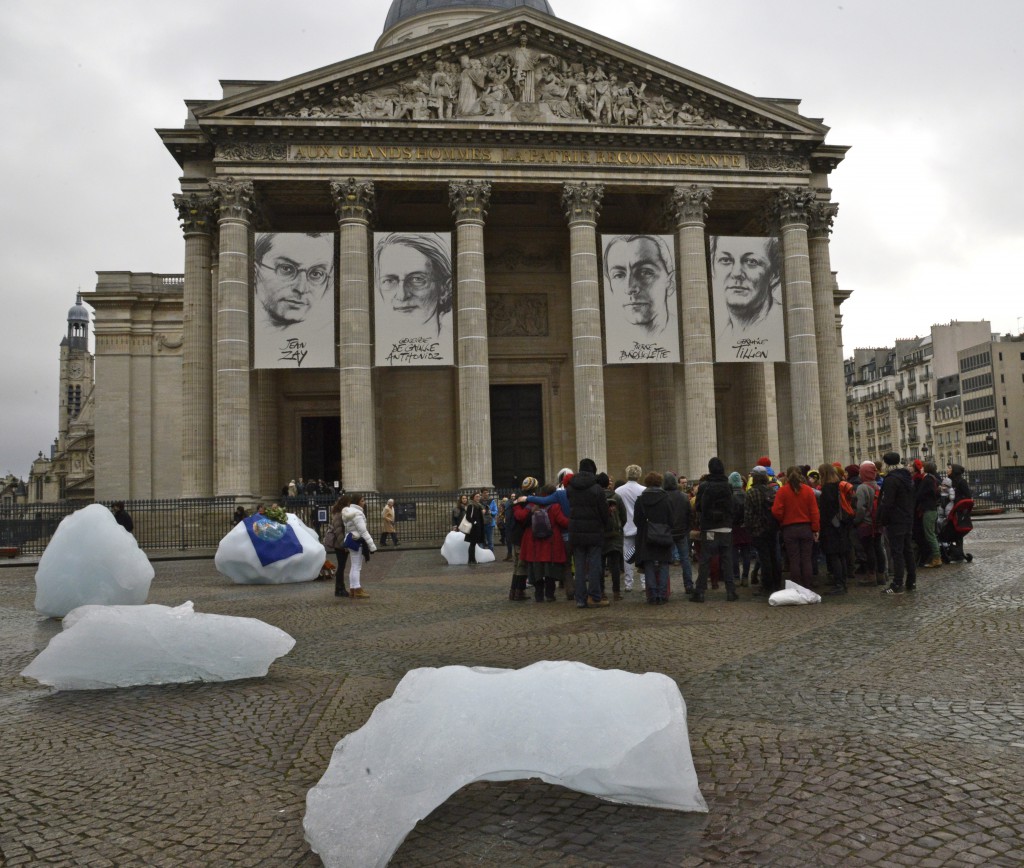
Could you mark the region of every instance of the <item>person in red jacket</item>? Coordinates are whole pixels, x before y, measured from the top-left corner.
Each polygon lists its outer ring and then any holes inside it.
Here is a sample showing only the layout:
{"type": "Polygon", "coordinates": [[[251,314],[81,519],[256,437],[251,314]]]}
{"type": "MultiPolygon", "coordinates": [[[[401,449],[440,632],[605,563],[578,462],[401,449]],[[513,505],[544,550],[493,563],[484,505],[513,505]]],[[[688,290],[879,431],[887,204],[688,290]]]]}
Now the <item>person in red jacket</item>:
{"type": "MultiPolygon", "coordinates": [[[[562,534],[569,526],[569,521],[558,502],[545,506],[524,503],[515,504],[513,513],[517,521],[523,523],[524,530],[520,548],[520,560],[527,566],[528,580],[533,585],[535,602],[555,601],[555,590],[557,582],[563,578],[567,556],[562,534]],[[538,510],[547,510],[551,531],[550,535],[542,539],[536,538],[533,531],[532,514],[538,510]]],[[[541,497],[554,493],[555,486],[548,484],[540,492],[541,497]]]]}
{"type": "Polygon", "coordinates": [[[812,550],[820,529],[820,518],[816,494],[797,468],[793,466],[786,470],[786,482],[776,494],[771,512],[781,526],[783,542],[789,561],[792,581],[809,588],[812,581],[812,550]]]}

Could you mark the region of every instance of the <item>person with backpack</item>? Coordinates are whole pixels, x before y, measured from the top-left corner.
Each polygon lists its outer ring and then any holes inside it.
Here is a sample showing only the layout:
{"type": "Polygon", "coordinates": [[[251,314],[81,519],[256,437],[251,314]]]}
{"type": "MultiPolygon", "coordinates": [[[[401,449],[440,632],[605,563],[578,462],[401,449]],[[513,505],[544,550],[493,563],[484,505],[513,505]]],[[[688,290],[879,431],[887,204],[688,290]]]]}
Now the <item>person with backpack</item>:
{"type": "Polygon", "coordinates": [[[668,492],[663,489],[663,476],[656,472],[649,472],[644,480],[645,489],[637,499],[634,509],[634,522],[637,528],[636,563],[643,568],[648,603],[658,605],[668,602],[668,586],[669,568],[672,561],[674,516],[668,492]]]}
{"type": "Polygon", "coordinates": [[[863,586],[880,586],[886,584],[886,562],[881,537],[881,529],[877,522],[878,500],[881,492],[877,482],[877,468],[873,461],[865,461],[859,467],[860,484],[856,492],[856,508],[853,522],[864,550],[866,569],[865,578],[858,583],[863,586]]]}
{"type": "MultiPolygon", "coordinates": [[[[534,587],[534,602],[555,601],[555,590],[557,582],[563,578],[567,555],[561,531],[569,527],[569,520],[564,514],[559,504],[555,502],[548,506],[533,504],[521,504],[516,506],[517,518],[525,523],[520,546],[520,558],[526,565],[528,582],[534,587]]],[[[548,484],[539,491],[542,497],[552,494],[555,490],[555,486],[548,484]]]]}
{"type": "Polygon", "coordinates": [[[732,566],[732,528],[733,506],[732,489],[726,476],[723,462],[717,457],[713,457],[708,462],[709,475],[700,485],[695,498],[695,510],[700,531],[700,562],[696,587],[690,598],[692,602],[704,603],[712,558],[716,555],[720,556],[721,574],[726,584],[727,600],[731,602],[739,599],[734,580],[732,566]]]}

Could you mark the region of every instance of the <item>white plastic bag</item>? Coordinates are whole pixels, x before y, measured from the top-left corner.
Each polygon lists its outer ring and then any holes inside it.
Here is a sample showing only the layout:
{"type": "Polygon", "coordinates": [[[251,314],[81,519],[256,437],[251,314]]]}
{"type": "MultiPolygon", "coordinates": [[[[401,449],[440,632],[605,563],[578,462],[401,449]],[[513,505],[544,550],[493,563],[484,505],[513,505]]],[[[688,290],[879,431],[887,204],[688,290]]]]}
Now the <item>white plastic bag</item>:
{"type": "Polygon", "coordinates": [[[772,593],[768,600],[771,606],[804,605],[821,602],[821,597],[814,592],[787,579],[785,589],[772,593]]]}

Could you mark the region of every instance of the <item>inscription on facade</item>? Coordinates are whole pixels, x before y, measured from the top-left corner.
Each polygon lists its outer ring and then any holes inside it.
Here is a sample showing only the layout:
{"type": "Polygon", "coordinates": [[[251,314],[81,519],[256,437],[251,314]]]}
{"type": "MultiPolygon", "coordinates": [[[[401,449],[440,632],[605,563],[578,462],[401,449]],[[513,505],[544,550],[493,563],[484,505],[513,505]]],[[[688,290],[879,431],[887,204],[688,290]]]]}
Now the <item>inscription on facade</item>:
{"type": "Polygon", "coordinates": [[[288,160],[298,162],[457,163],[480,163],[504,165],[565,165],[621,166],[625,167],[741,170],[748,168],[746,155],[705,152],[663,152],[657,151],[437,146],[291,145],[288,152],[288,160]]]}

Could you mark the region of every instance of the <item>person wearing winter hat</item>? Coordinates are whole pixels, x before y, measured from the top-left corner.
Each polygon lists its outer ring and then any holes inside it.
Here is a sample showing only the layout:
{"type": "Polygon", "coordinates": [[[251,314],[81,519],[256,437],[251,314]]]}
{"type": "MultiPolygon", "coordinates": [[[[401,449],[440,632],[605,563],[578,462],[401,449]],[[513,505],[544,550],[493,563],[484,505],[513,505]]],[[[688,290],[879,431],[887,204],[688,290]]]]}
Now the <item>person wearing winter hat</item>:
{"type": "Polygon", "coordinates": [[[516,505],[523,503],[523,498],[536,491],[539,486],[538,479],[528,476],[521,481],[521,493],[518,498],[514,497],[509,499],[509,516],[506,520],[506,532],[512,544],[512,552],[513,570],[508,599],[512,601],[525,601],[529,569],[528,565],[521,557],[521,547],[523,538],[528,522],[528,517],[524,517],[523,513],[516,514],[516,505]]]}
{"type": "Polygon", "coordinates": [[[717,554],[720,559],[720,571],[726,585],[728,602],[739,600],[733,576],[732,561],[732,522],[733,508],[732,489],[726,476],[723,462],[716,456],[708,462],[709,475],[698,487],[695,502],[695,510],[700,531],[700,563],[696,587],[690,598],[692,602],[703,603],[705,598],[712,558],[717,554]]]}
{"type": "Polygon", "coordinates": [[[603,552],[605,536],[612,526],[604,489],[597,483],[596,464],[592,459],[585,458],[580,461],[579,472],[572,476],[566,487],[571,508],[568,529],[569,538],[575,570],[575,597],[577,608],[607,607],[610,603],[602,590],[603,566],[603,552]]]}
{"type": "Polygon", "coordinates": [[[729,474],[728,481],[732,490],[733,504],[732,538],[733,548],[733,574],[734,582],[738,582],[741,587],[749,587],[751,561],[754,556],[753,541],[751,536],[744,524],[743,517],[745,502],[743,477],[736,470],[729,474]]]}
{"type": "Polygon", "coordinates": [[[891,451],[882,457],[886,465],[886,480],[882,490],[878,513],[879,524],[886,530],[893,562],[893,581],[883,593],[890,595],[898,595],[916,588],[916,567],[912,544],[912,534],[914,514],[914,485],[910,472],[901,463],[899,454],[891,451]]]}
{"type": "Polygon", "coordinates": [[[854,525],[864,552],[866,571],[865,578],[858,583],[864,586],[884,585],[886,581],[886,563],[881,537],[881,528],[877,522],[877,509],[880,490],[877,481],[877,468],[873,462],[865,461],[860,465],[858,472],[860,483],[857,488],[854,525]]]}

